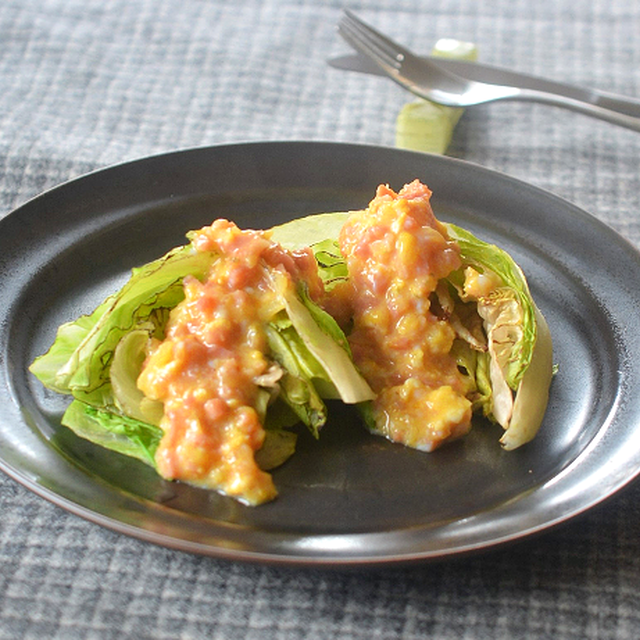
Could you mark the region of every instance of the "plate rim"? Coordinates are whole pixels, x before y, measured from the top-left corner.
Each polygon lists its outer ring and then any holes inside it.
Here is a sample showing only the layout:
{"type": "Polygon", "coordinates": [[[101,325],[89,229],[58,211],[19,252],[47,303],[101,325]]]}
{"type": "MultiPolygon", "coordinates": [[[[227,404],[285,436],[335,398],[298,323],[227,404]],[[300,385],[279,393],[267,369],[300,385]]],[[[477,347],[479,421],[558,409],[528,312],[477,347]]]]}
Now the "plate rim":
{"type": "MultiPolygon", "coordinates": [[[[617,481],[615,485],[579,508],[536,525],[493,540],[434,552],[418,552],[412,555],[346,558],[342,555],[282,555],[258,551],[226,549],[164,535],[110,518],[40,485],[27,474],[7,463],[0,452],[0,470],[35,494],[79,517],[117,532],[165,547],[219,558],[272,564],[328,566],[333,568],[344,566],[394,565],[441,559],[484,551],[546,531],[578,516],[610,498],[640,475],[640,458],[633,472],[617,481]]],[[[285,145],[348,147],[370,152],[412,154],[419,162],[428,158],[433,162],[461,166],[488,177],[506,182],[518,189],[524,189],[535,195],[553,200],[561,207],[588,219],[590,224],[603,230],[634,255],[640,265],[640,252],[630,241],[597,217],[555,194],[504,173],[462,159],[365,144],[300,140],[296,141],[274,141],[234,143],[179,149],[130,160],[91,171],[54,186],[28,200],[0,219],[0,229],[11,216],[19,216],[21,212],[62,189],[72,188],[75,183],[116,170],[124,170],[143,163],[166,160],[170,157],[183,157],[187,154],[214,152],[232,147],[248,147],[261,148],[285,145]]],[[[583,449],[570,466],[587,453],[583,449]]],[[[364,534],[340,534],[344,536],[354,535],[361,538],[364,534]]],[[[4,338],[2,338],[3,351],[0,355],[4,359],[4,338]]],[[[4,333],[5,327],[1,326],[0,334],[4,333]]]]}

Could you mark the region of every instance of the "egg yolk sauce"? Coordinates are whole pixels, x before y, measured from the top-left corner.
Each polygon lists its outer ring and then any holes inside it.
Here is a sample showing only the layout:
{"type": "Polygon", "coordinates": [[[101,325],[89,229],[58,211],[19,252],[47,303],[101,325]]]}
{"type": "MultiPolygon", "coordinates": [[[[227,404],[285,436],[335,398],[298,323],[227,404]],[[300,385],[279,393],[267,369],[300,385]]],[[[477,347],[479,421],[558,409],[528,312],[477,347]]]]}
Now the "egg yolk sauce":
{"type": "Polygon", "coordinates": [[[279,366],[270,359],[265,326],[283,307],[281,287],[294,287],[297,281],[304,278],[312,298],[322,295],[322,284],[317,274],[317,266],[310,250],[288,252],[262,232],[240,229],[228,220],[217,220],[213,224],[194,233],[191,241],[196,250],[213,252],[218,255],[205,282],[187,276],[184,282],[185,299],[171,312],[163,340],[151,342],[148,355],[138,380],[138,385],[145,395],[164,404],[164,415],[161,421],[163,436],[156,453],[157,469],[162,476],[213,489],[251,505],[256,505],[273,499],[277,493],[271,475],[259,468],[253,454],[262,447],[265,436],[260,414],[260,381],[267,377],[274,380],[273,370],[279,366]]]}
{"type": "Polygon", "coordinates": [[[437,303],[438,282],[462,266],[458,244],[449,239],[446,229],[434,216],[430,203],[431,191],[417,180],[396,192],[386,186],[378,187],[376,195],[366,210],[352,213],[341,230],[338,243],[348,265],[349,279],[335,294],[342,305],[347,305],[354,325],[348,337],[355,363],[377,395],[372,405],[372,429],[393,441],[430,452],[443,443],[466,434],[471,426],[472,404],[467,397],[469,381],[458,368],[452,349],[457,334],[437,303]]]}

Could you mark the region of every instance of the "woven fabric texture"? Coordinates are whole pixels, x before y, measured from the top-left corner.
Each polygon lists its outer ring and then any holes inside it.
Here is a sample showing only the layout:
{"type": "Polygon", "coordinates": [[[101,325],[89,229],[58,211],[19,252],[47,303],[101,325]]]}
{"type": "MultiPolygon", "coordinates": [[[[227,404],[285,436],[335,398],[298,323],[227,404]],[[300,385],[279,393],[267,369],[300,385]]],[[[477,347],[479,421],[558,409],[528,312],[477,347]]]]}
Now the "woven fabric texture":
{"type": "MultiPolygon", "coordinates": [[[[397,640],[527,639],[634,640],[640,636],[640,485],[634,483],[605,504],[544,535],[486,555],[427,565],[385,570],[338,572],[239,564],[169,550],[106,530],[63,511],[0,473],[0,640],[215,639],[323,640],[327,638],[397,640]]],[[[389,80],[334,70],[325,59],[349,51],[334,29],[344,4],[339,0],[5,0],[0,5],[0,217],[52,186],[100,167],[177,149],[232,142],[271,140],[330,140],[394,146],[395,116],[411,97],[389,80]]],[[[640,3],[619,0],[364,0],[347,3],[355,12],[418,51],[428,52],[437,39],[446,36],[476,42],[482,62],[640,98],[640,3]]],[[[505,173],[557,194],[605,221],[636,245],[640,244],[640,135],[581,115],[541,105],[506,103],[469,109],[457,127],[449,154],[505,173]]]]}

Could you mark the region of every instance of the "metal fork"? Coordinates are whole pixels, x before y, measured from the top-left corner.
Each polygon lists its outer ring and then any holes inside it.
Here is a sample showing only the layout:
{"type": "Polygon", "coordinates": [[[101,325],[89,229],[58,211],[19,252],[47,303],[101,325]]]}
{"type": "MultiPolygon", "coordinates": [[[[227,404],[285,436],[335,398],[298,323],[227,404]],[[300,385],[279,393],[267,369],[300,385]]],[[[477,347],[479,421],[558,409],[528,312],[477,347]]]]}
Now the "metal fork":
{"type": "Polygon", "coordinates": [[[412,93],[436,103],[452,107],[465,107],[497,101],[514,100],[543,103],[568,109],[640,132],[640,118],[616,112],[589,101],[572,98],[534,89],[474,81],[461,77],[442,68],[426,59],[419,57],[362,21],[350,11],[346,9],[338,25],[338,32],[351,46],[374,62],[386,75],[412,93]]]}

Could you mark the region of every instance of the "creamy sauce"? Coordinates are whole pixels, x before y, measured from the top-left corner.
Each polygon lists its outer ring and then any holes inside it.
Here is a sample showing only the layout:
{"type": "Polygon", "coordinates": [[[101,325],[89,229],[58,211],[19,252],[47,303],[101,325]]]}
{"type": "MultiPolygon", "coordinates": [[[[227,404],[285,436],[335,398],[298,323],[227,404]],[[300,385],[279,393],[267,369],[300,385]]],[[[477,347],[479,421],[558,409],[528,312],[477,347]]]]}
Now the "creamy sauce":
{"type": "Polygon", "coordinates": [[[349,336],[355,362],[377,395],[373,408],[376,430],[394,441],[425,450],[432,450],[444,442],[469,432],[471,417],[471,403],[465,396],[467,383],[450,351],[456,335],[450,323],[433,312],[432,301],[439,281],[461,266],[458,245],[448,238],[445,227],[434,217],[429,201],[432,192],[416,180],[397,193],[384,186],[379,187],[376,196],[365,211],[352,213],[341,232],[339,242],[349,268],[349,282],[335,293],[341,304],[349,305],[354,327],[349,336]]]}
{"type": "Polygon", "coordinates": [[[197,250],[217,252],[220,256],[213,264],[206,282],[187,277],[184,282],[185,298],[171,313],[164,340],[154,343],[137,383],[146,396],[164,402],[164,416],[160,424],[164,434],[156,454],[157,471],[163,476],[214,489],[253,505],[270,500],[277,494],[271,475],[259,469],[253,454],[262,446],[265,435],[258,409],[260,394],[265,392],[256,382],[274,367],[269,359],[265,325],[282,307],[282,298],[276,292],[274,276],[292,285],[299,277],[309,282],[312,295],[318,295],[322,286],[318,278],[314,259],[310,251],[289,253],[261,232],[241,230],[228,221],[218,220],[194,234],[192,241],[197,250]]]}
{"type": "MultiPolygon", "coordinates": [[[[155,456],[160,475],[213,489],[253,505],[273,499],[277,493],[271,476],[259,468],[254,458],[265,438],[261,412],[265,392],[259,382],[273,377],[274,363],[270,360],[265,324],[284,308],[282,289],[304,279],[314,300],[319,301],[324,293],[311,250],[289,253],[263,232],[239,230],[231,221],[219,220],[193,234],[192,242],[196,250],[218,254],[205,281],[187,277],[184,282],[185,299],[171,312],[164,339],[153,342],[137,384],[147,397],[164,403],[164,415],[160,424],[164,434],[155,456]]],[[[396,193],[382,186],[366,211],[351,214],[338,239],[349,268],[350,279],[332,292],[333,299],[324,301],[336,314],[353,319],[349,340],[356,364],[377,395],[372,404],[376,430],[392,440],[428,451],[470,429],[471,403],[465,396],[467,383],[450,351],[457,333],[442,313],[441,302],[446,299],[437,283],[462,265],[457,244],[448,238],[445,227],[435,219],[429,201],[431,191],[417,181],[396,193]]],[[[477,274],[467,278],[469,289],[481,289],[486,283],[477,274]]]]}

